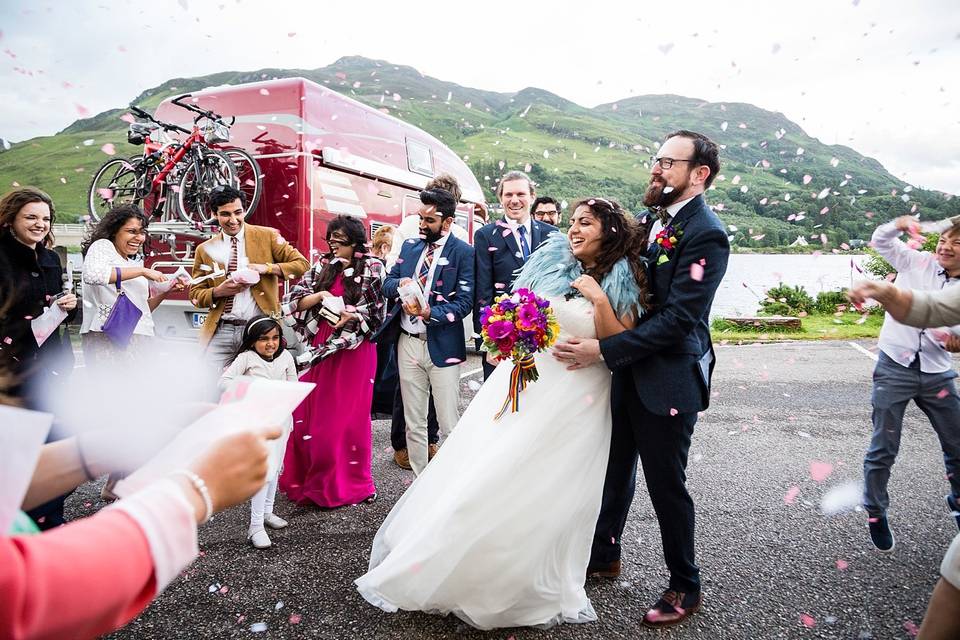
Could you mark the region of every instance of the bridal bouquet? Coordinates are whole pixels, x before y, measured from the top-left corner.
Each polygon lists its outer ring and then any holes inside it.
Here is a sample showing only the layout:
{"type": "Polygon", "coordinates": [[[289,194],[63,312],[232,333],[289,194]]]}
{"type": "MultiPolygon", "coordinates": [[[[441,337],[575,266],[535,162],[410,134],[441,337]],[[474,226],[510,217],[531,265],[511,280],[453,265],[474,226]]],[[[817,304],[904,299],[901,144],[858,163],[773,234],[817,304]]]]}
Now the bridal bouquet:
{"type": "Polygon", "coordinates": [[[494,304],[483,308],[481,318],[483,344],[488,353],[500,361],[510,358],[514,363],[507,398],[494,419],[500,419],[509,405],[512,413],[519,410],[519,395],[528,382],[536,381],[539,376],[535,365],[534,354],[546,350],[556,342],[559,332],[559,327],[549,301],[538,297],[529,289],[522,288],[511,294],[504,294],[495,299],[494,304]]]}

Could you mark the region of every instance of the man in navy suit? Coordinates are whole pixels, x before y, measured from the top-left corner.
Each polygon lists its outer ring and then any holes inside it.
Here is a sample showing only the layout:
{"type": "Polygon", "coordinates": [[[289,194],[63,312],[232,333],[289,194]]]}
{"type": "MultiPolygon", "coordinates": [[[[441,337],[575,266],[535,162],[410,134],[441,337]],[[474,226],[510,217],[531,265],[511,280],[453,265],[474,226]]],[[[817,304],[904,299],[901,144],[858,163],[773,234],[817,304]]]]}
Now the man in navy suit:
{"type": "Polygon", "coordinates": [[[705,203],[702,195],[719,171],[718,147],[702,134],[683,130],[669,134],[654,160],[644,204],[659,211],[650,231],[650,273],[653,308],[636,327],[600,341],[573,339],[556,347],[555,355],[575,369],[603,360],[612,371],[612,440],[601,509],[587,575],[598,577],[616,577],[620,572],[621,537],[634,494],[638,455],[660,528],[665,559],[671,578],[667,589],[643,618],[647,626],[665,626],[679,623],[700,608],[702,601],[699,572],[694,553],[694,504],[685,486],[687,457],[697,415],[708,406],[714,357],[708,322],[711,303],[728,264],[729,242],[722,223],[705,203]]]}
{"type": "MultiPolygon", "coordinates": [[[[511,290],[517,271],[521,268],[531,253],[536,250],[549,234],[558,231],[555,226],[531,219],[530,207],[535,191],[532,181],[525,173],[518,171],[509,171],[501,179],[496,192],[506,215],[503,219],[486,225],[477,230],[474,237],[476,284],[476,303],[474,313],[474,330],[478,335],[481,330],[480,318],[483,307],[491,305],[496,297],[511,290]]],[[[484,359],[483,366],[485,381],[494,370],[495,366],[484,359]]]]}
{"type": "Polygon", "coordinates": [[[407,241],[383,285],[384,297],[395,301],[375,339],[397,337],[397,360],[406,429],[406,443],[411,467],[418,476],[428,463],[427,413],[430,396],[432,392],[440,429],[446,434],[451,432],[459,419],[459,365],[466,357],[462,320],[472,312],[474,297],[474,248],[451,233],[457,202],[450,192],[440,187],[421,191],[420,228],[421,238],[407,241]],[[397,300],[400,287],[416,284],[422,290],[424,303],[397,300]]]}

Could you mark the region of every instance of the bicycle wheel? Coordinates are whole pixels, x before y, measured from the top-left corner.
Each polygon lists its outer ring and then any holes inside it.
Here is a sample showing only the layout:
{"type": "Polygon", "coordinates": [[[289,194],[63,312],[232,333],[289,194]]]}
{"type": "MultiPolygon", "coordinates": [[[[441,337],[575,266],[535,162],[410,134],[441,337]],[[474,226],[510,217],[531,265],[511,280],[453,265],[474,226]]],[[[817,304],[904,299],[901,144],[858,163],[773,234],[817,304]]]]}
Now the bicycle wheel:
{"type": "Polygon", "coordinates": [[[176,195],[177,211],[183,220],[192,224],[210,224],[213,220],[213,215],[209,212],[208,203],[210,190],[219,185],[236,186],[236,168],[224,152],[208,149],[201,149],[199,159],[195,156],[190,160],[180,179],[176,195]]]}
{"type": "Polygon", "coordinates": [[[262,172],[259,165],[253,157],[244,150],[235,148],[223,150],[235,165],[239,191],[244,193],[246,201],[246,211],[253,212],[259,202],[262,192],[262,172]]]}
{"type": "Polygon", "coordinates": [[[140,172],[141,158],[135,157],[130,159],[118,158],[112,159],[103,164],[95,174],[88,191],[88,211],[93,221],[97,222],[113,207],[123,204],[134,204],[139,205],[147,193],[145,186],[150,184],[140,172]]]}

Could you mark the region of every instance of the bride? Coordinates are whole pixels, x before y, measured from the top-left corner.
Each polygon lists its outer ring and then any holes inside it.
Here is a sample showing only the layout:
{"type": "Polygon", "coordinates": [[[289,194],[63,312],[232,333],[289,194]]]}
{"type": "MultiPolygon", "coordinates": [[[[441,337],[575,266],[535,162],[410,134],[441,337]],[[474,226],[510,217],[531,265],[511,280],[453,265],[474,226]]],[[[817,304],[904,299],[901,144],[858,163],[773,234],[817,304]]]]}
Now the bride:
{"type": "MultiPolygon", "coordinates": [[[[610,394],[611,372],[601,364],[570,372],[547,352],[535,356],[540,377],[520,395],[520,411],[493,420],[508,391],[511,364],[500,365],[478,393],[435,458],[398,501],[374,537],[368,572],[354,582],[364,599],[386,611],[408,610],[442,614],[452,613],[478,629],[594,621],[597,617],[583,587],[600,505],[611,433],[610,394]]],[[[572,337],[604,337],[633,328],[645,304],[646,280],[641,256],[646,253],[646,233],[614,202],[595,197],[576,203],[568,235],[554,234],[529,258],[513,287],[527,287],[551,302],[561,329],[560,340],[572,337]]]]}

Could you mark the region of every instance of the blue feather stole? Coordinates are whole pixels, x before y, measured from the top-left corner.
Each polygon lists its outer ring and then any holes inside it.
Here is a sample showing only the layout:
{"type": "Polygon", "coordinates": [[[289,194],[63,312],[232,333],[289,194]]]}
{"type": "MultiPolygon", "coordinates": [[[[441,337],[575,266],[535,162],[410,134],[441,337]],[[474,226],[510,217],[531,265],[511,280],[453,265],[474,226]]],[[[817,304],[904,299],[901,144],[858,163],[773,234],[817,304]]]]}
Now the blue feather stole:
{"type": "MultiPolygon", "coordinates": [[[[553,233],[532,253],[516,278],[512,289],[527,288],[533,290],[538,296],[557,296],[578,293],[569,284],[583,273],[582,265],[574,256],[567,236],[561,233],[553,233]]],[[[626,257],[617,261],[610,272],[604,278],[600,285],[618,316],[630,314],[639,319],[642,311],[639,303],[641,292],[626,257]]]]}

